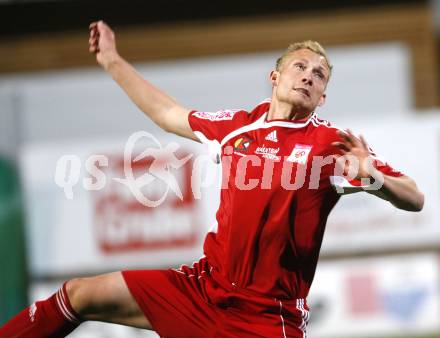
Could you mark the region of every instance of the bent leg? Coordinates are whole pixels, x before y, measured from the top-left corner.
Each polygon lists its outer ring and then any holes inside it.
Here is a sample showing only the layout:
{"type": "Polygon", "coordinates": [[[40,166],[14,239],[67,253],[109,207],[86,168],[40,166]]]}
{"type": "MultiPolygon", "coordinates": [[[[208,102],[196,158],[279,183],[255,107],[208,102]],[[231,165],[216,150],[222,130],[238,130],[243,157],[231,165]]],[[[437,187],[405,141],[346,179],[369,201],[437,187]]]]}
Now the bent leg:
{"type": "Polygon", "coordinates": [[[68,282],[66,286],[68,296],[73,309],[77,312],[82,320],[100,321],[124,325],[151,330],[152,328],[150,323],[131,294],[126,284],[121,272],[115,272],[94,277],[73,279],[68,282]]]}
{"type": "Polygon", "coordinates": [[[212,282],[209,274],[210,268],[206,261],[202,259],[199,263],[195,263],[192,268],[183,267],[179,270],[136,270],[112,273],[89,278],[79,278],[68,281],[63,288],[63,294],[57,293],[44,302],[44,307],[37,301],[36,317],[31,307],[24,310],[16,324],[26,323],[20,332],[27,333],[20,335],[15,335],[17,326],[9,325],[6,329],[9,335],[3,335],[0,328],[0,337],[39,338],[55,338],[64,337],[76,327],[80,321],[102,321],[146,329],[154,329],[162,336],[180,338],[192,337],[197,338],[211,337],[215,333],[218,318],[217,307],[211,303],[207,296],[207,289],[217,288],[212,282]],[[36,325],[28,323],[33,320],[37,320],[39,327],[44,327],[44,332],[38,329],[36,325]],[[52,318],[56,318],[56,323],[48,327],[48,323],[52,323],[52,318]],[[46,309],[51,310],[46,315],[46,309]]]}

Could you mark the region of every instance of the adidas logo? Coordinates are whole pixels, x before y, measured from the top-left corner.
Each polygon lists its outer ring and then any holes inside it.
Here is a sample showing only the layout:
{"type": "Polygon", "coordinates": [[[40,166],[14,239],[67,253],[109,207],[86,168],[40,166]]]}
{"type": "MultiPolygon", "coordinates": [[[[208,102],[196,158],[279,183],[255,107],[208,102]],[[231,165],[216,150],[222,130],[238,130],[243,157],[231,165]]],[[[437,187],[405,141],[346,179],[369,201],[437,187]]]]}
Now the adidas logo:
{"type": "Polygon", "coordinates": [[[278,142],[277,135],[277,130],[275,130],[271,132],[265,137],[265,141],[266,140],[274,142],[278,142]]]}

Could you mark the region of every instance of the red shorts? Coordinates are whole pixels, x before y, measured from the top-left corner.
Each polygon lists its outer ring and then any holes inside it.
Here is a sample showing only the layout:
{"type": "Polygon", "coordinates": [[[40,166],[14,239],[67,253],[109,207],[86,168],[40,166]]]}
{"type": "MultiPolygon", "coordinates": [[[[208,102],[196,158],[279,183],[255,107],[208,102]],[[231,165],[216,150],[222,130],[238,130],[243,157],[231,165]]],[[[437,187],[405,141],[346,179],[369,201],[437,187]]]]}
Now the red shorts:
{"type": "Polygon", "coordinates": [[[241,290],[228,282],[217,273],[208,263],[205,257],[198,262],[194,264],[192,268],[184,266],[177,270],[173,269],[165,270],[144,270],[122,271],[123,276],[130,291],[154,329],[163,338],[179,338],[238,337],[242,338],[251,337],[283,337],[304,338],[306,326],[308,319],[308,307],[304,299],[282,300],[254,295],[245,290],[241,290]]]}

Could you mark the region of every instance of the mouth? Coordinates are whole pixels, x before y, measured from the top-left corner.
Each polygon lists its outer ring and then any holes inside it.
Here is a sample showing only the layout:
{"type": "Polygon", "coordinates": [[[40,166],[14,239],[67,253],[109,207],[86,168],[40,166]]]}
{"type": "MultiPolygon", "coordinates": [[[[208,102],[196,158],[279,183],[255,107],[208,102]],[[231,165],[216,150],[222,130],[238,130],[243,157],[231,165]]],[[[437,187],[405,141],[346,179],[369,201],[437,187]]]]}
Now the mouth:
{"type": "Polygon", "coordinates": [[[310,93],[307,89],[303,88],[294,88],[294,90],[301,93],[307,97],[310,98],[310,93]]]}

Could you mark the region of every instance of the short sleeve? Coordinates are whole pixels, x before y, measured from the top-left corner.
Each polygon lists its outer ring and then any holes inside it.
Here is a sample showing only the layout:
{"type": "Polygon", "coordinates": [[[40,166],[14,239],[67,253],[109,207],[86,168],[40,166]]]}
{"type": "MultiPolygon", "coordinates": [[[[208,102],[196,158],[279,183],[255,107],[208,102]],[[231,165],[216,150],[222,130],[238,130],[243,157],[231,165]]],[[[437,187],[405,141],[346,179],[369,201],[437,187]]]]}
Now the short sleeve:
{"type": "Polygon", "coordinates": [[[220,163],[221,145],[222,140],[230,133],[246,124],[248,119],[248,113],[244,110],[219,110],[221,111],[213,112],[191,111],[188,117],[189,124],[194,133],[201,142],[207,145],[210,154],[212,158],[216,163],[220,163]]]}

